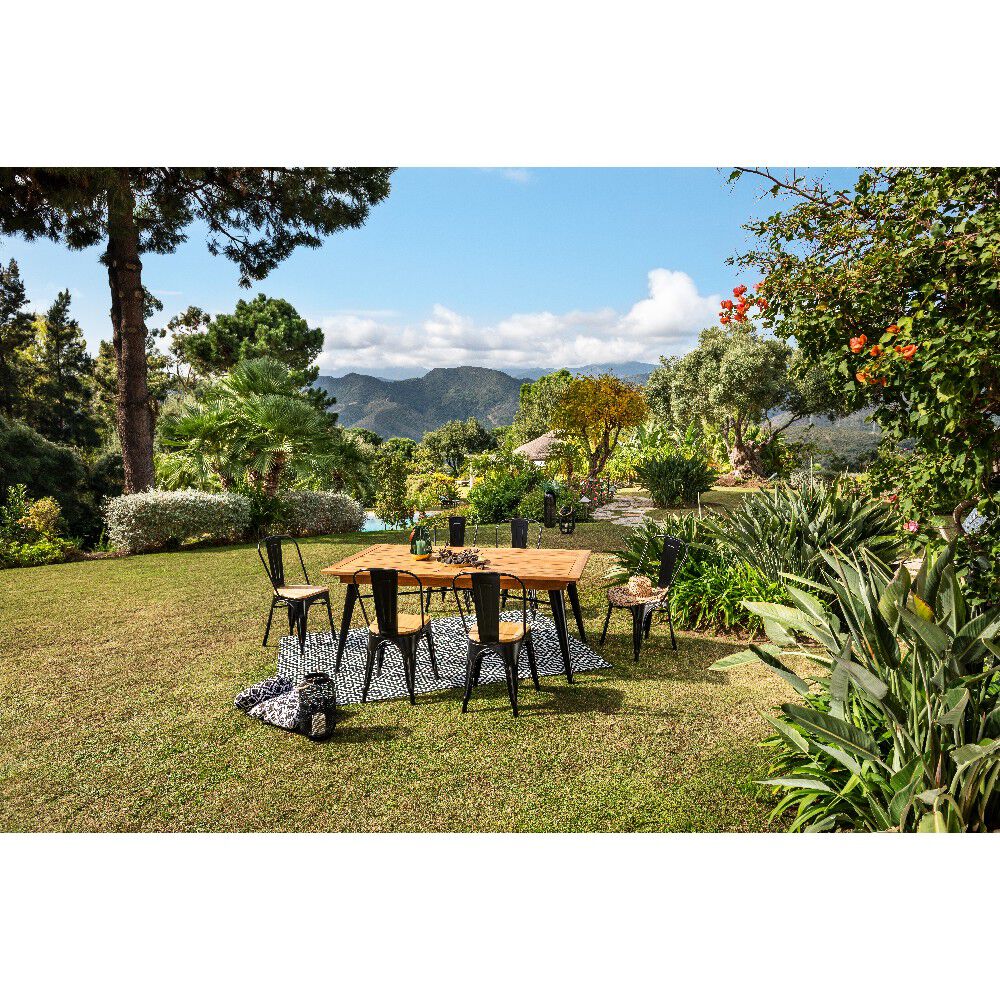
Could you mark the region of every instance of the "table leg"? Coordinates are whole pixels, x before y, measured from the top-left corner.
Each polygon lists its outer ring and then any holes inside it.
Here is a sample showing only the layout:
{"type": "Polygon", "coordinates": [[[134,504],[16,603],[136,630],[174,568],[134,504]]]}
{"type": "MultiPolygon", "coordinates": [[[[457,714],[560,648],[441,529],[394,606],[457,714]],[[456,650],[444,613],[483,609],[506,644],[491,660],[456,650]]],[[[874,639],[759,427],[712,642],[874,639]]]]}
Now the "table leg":
{"type": "Polygon", "coordinates": [[[550,590],[549,595],[554,625],[556,630],[568,682],[573,683],[572,667],[568,643],[568,637],[564,594],[562,590],[550,590]]]}
{"type": "Polygon", "coordinates": [[[575,583],[569,583],[567,588],[570,601],[581,641],[587,642],[577,586],[575,583]]]}
{"type": "Polygon", "coordinates": [[[353,611],[358,595],[358,586],[352,583],[348,585],[346,589],[342,623],[338,643],[335,668],[335,672],[339,672],[345,648],[348,633],[350,628],[353,611]]]}

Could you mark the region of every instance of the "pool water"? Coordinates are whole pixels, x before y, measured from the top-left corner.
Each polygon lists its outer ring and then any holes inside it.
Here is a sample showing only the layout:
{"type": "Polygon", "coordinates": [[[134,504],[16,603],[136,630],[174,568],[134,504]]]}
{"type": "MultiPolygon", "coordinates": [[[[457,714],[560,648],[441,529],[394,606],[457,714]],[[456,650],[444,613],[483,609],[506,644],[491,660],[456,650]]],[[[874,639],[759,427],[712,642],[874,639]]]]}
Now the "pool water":
{"type": "Polygon", "coordinates": [[[382,531],[391,530],[401,530],[396,526],[388,524],[370,512],[367,512],[365,520],[361,528],[362,532],[382,531]]]}

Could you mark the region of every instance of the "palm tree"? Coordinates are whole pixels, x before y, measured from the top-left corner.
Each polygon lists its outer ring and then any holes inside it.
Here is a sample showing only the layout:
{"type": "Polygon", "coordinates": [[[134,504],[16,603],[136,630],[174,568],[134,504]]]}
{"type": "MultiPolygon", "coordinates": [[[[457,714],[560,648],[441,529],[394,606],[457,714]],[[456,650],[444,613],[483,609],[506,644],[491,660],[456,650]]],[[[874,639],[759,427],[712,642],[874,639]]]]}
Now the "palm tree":
{"type": "Polygon", "coordinates": [[[238,362],[226,376],[209,386],[202,398],[163,419],[160,440],[168,455],[165,467],[176,472],[203,470],[216,477],[224,489],[230,489],[240,480],[272,497],[286,479],[325,479],[341,448],[333,416],[316,409],[299,388],[290,369],[275,358],[260,358],[238,362]]]}

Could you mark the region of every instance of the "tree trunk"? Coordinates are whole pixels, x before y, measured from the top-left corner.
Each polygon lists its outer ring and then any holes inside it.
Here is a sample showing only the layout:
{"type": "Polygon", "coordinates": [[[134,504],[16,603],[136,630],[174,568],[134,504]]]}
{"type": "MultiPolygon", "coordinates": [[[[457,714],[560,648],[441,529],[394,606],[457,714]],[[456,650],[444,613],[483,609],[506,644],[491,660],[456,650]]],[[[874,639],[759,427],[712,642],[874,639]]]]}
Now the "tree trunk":
{"type": "Polygon", "coordinates": [[[141,277],[138,230],[134,218],[135,203],[127,168],[117,171],[119,182],[108,190],[108,244],[106,256],[111,294],[111,316],[113,327],[113,341],[117,364],[117,387],[116,423],[124,462],[125,493],[141,492],[154,486],[153,451],[154,416],[148,389],[146,345],[145,300],[141,277]]]}
{"type": "Polygon", "coordinates": [[[729,452],[729,461],[732,466],[734,475],[739,478],[759,477],[763,475],[763,468],[761,456],[761,448],[759,444],[745,441],[741,423],[736,420],[733,430],[733,440],[729,452]]]}

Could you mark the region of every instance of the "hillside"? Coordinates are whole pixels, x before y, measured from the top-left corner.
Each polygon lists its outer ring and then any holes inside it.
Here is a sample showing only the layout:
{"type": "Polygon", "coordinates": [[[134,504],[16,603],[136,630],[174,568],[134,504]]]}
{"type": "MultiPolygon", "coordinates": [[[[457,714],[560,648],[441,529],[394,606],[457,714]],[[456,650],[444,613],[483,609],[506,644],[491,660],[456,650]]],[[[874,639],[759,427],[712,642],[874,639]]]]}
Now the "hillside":
{"type": "MultiPolygon", "coordinates": [[[[595,363],[582,366],[567,366],[569,371],[575,375],[594,376],[605,374],[611,374],[623,380],[641,384],[645,384],[651,372],[656,369],[657,365],[644,362],[624,362],[620,363],[595,363]]],[[[534,381],[556,369],[537,368],[515,369],[507,369],[510,375],[534,381]]]]}
{"type": "Polygon", "coordinates": [[[436,368],[419,377],[392,381],[355,373],[338,377],[320,376],[315,384],[337,398],[335,409],[342,427],[363,427],[385,438],[401,436],[419,440],[425,431],[437,428],[449,420],[476,417],[486,428],[511,424],[518,405],[520,386],[528,379],[516,378],[492,369],[465,366],[454,368],[436,368]]]}

